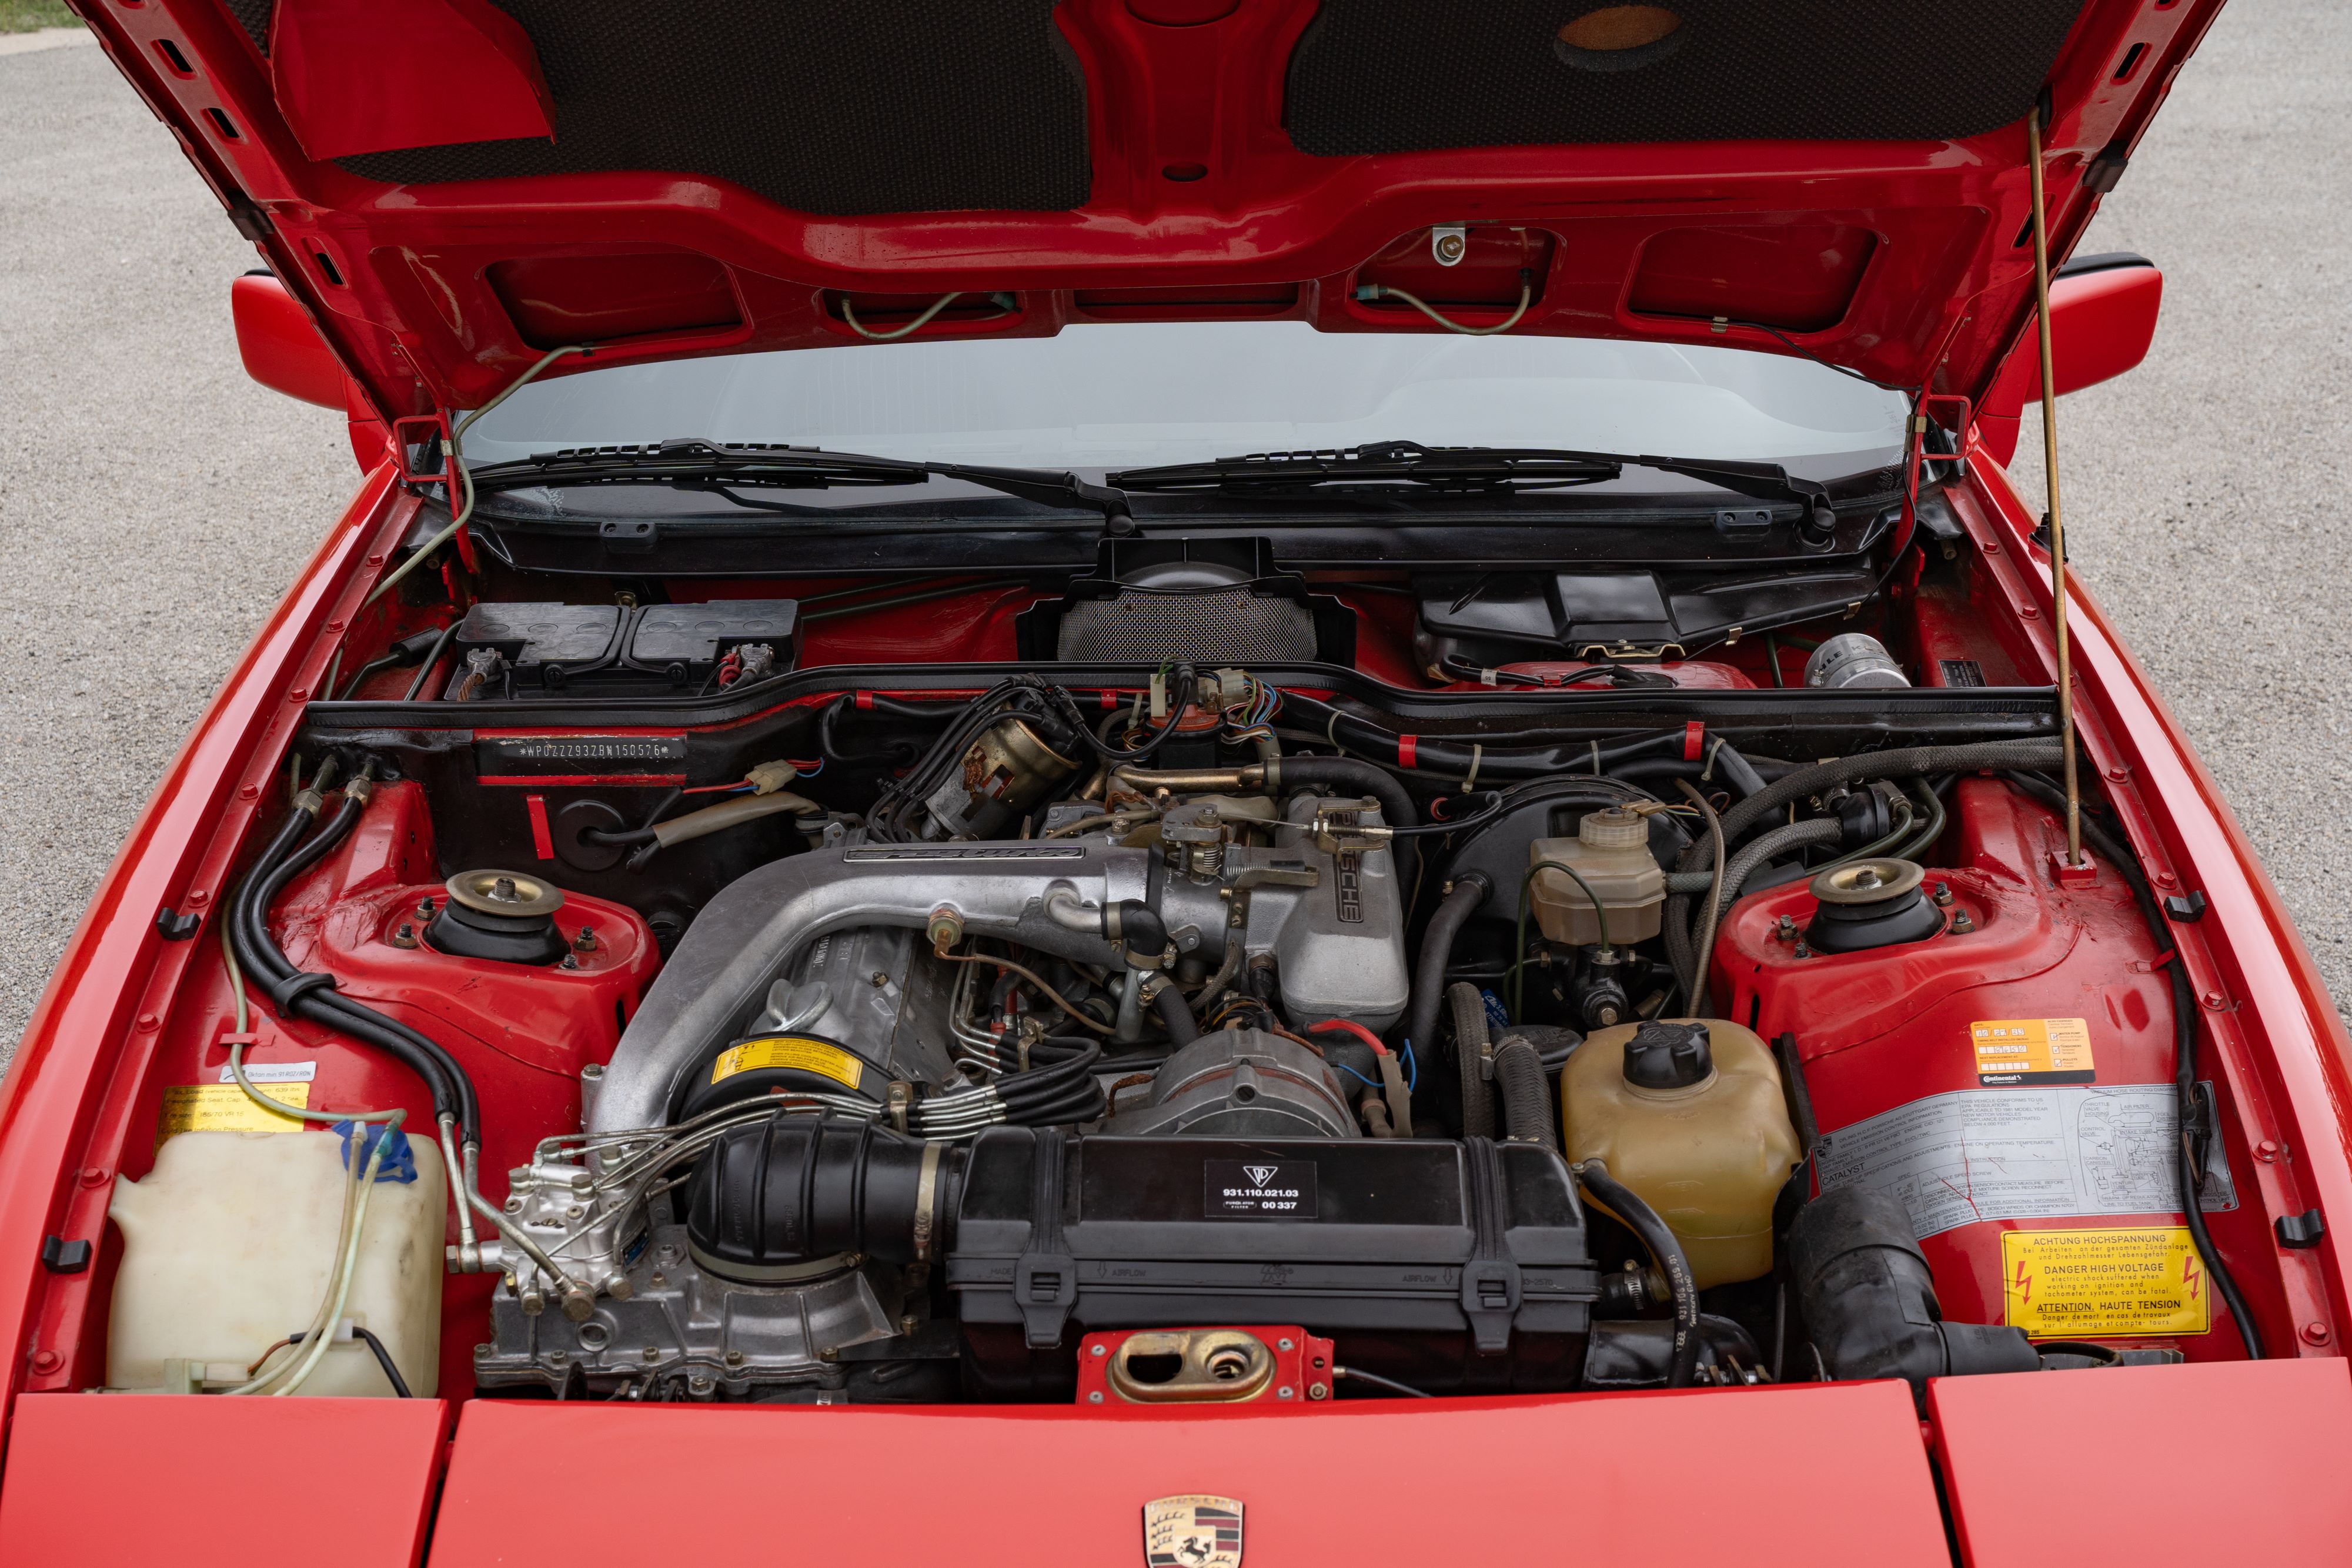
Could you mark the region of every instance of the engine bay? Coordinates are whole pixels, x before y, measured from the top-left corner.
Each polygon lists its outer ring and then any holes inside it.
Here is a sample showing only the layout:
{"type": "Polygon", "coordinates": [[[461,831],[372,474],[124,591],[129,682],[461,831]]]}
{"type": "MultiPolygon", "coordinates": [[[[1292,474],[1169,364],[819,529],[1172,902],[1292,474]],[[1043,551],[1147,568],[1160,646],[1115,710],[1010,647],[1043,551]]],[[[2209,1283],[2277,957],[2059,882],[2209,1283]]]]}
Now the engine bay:
{"type": "Polygon", "coordinates": [[[1252,547],[1119,552],[1069,580],[601,581],[450,559],[394,600],[326,683],[245,846],[153,1046],[79,1364],[89,1385],[203,1392],[289,1379],[305,1391],[628,1401],[1187,1404],[1674,1387],[2096,1368],[2243,1354],[2268,1226],[2236,1193],[2231,1083],[2200,1069],[2171,926],[2112,806],[2085,802],[2093,868],[2066,867],[2051,694],[2018,679],[2028,653],[1979,612],[1975,559],[1954,550],[1860,615],[1840,577],[1764,633],[1661,647],[1661,625],[1592,620],[1589,573],[1318,580],[1252,547]]]}

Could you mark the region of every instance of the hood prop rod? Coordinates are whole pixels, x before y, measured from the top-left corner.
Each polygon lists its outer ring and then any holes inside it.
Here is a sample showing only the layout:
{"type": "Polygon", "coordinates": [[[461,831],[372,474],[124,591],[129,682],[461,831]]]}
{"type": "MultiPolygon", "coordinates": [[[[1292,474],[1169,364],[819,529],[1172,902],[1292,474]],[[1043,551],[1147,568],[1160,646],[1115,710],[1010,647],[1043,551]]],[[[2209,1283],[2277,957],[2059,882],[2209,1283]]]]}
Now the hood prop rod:
{"type": "Polygon", "coordinates": [[[2077,745],[2073,711],[2066,561],[2055,423],[2054,365],[2050,301],[2050,275],[2042,134],[2047,109],[2038,102],[2027,120],[2044,461],[2051,561],[2057,691],[2063,756],[2068,867],[2084,865],[2082,845],[2077,745]]]}

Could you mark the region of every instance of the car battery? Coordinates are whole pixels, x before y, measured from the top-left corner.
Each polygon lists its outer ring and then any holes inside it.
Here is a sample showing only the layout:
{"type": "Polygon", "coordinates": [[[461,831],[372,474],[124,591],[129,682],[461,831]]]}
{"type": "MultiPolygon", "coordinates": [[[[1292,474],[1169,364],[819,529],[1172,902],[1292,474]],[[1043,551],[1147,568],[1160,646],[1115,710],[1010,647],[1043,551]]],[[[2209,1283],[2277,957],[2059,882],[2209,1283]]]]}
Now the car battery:
{"type": "Polygon", "coordinates": [[[730,600],[636,607],[535,602],[478,602],[468,610],[453,640],[456,655],[443,692],[444,700],[479,700],[513,695],[541,696],[563,691],[613,695],[636,691],[696,691],[777,674],[795,666],[800,646],[798,603],[792,600],[730,600]]]}

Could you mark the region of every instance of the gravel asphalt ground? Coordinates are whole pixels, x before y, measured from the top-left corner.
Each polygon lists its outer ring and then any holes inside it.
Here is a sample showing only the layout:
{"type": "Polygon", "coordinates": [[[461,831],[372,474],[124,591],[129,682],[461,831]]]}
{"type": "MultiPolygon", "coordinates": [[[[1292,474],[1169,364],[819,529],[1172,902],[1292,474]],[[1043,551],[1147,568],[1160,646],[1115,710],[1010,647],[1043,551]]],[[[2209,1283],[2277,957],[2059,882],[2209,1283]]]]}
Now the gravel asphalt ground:
{"type": "MultiPolygon", "coordinates": [[[[0,637],[12,648],[0,691],[0,1041],[14,1042],[88,899],[163,768],[356,479],[340,416],[263,392],[241,374],[227,311],[227,280],[256,262],[176,149],[94,47],[0,55],[0,535],[15,585],[0,605],[0,637]]],[[[2352,591],[2351,417],[2352,179],[2352,105],[2340,69],[2352,56],[2352,10],[2336,0],[2238,0],[2217,25],[2083,249],[2142,251],[2167,269],[2166,314],[2148,365],[2063,405],[2069,529],[2076,567],[2170,700],[2281,886],[2339,999],[2352,996],[2352,834],[2339,812],[2352,726],[2352,622],[2326,610],[2352,591]]],[[[2037,494],[2039,430],[2029,423],[2016,479],[2037,494]]]]}

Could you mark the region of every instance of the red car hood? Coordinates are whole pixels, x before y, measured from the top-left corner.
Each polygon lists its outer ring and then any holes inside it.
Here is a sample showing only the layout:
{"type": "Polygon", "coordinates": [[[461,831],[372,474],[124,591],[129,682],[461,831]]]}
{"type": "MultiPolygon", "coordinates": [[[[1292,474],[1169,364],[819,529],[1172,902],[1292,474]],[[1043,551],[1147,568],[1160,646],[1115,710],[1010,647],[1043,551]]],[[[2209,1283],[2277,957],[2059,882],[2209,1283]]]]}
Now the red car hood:
{"type": "Polygon", "coordinates": [[[23,1562],[293,1568],[326,1559],[316,1529],[241,1527],[221,1510],[220,1455],[267,1454],[278,1487],[341,1529],[332,1557],[361,1568],[412,1568],[428,1533],[432,1568],[553,1561],[661,1562],[689,1540],[699,1562],[1150,1565],[1145,1508],[1157,1500],[1212,1503],[1233,1520],[1224,1553],[1173,1559],[1208,1568],[1354,1568],[1495,1562],[1641,1563],[1672,1568],[2038,1568],[2043,1564],[2339,1561],[2352,1504],[2329,1468],[2352,1429],[2352,1382],[2333,1358],[1933,1381],[1923,1421],[1899,1382],[1503,1400],[1377,1401],[1318,1409],[1084,1413],[1076,1408],[800,1408],[473,1401],[456,1418],[442,1401],[36,1396],[18,1401],[0,1501],[0,1534],[23,1562]],[[2205,1434],[2193,1479],[2147,1433],[2205,1434]],[[562,1503],[533,1506],[520,1495],[532,1473],[561,1476],[562,1503]],[[135,1456],[137,1485],[123,1485],[124,1456],[135,1456]]]}
{"type": "Polygon", "coordinates": [[[1498,322],[1526,293],[1518,331],[1734,345],[1810,354],[1900,386],[1980,392],[2032,307],[2025,117],[2046,91],[2053,248],[2063,256],[2114,180],[2221,0],[2006,0],[1973,8],[1678,0],[1670,7],[1496,0],[905,0],[890,5],[550,0],[152,0],[88,8],[117,62],[177,131],[236,220],[316,319],[379,417],[477,406],[552,345],[595,340],[597,363],[859,341],[847,316],[887,329],[949,291],[962,291],[924,334],[1047,334],[1091,319],[1295,316],[1330,330],[1438,330],[1416,310],[1366,286],[1407,288],[1465,323],[1498,322]],[[1441,266],[1435,248],[1464,225],[1462,259],[1441,266]]]}

